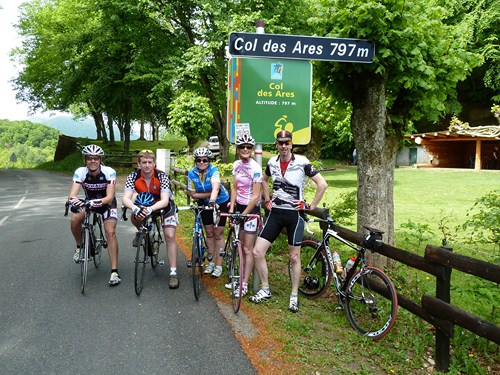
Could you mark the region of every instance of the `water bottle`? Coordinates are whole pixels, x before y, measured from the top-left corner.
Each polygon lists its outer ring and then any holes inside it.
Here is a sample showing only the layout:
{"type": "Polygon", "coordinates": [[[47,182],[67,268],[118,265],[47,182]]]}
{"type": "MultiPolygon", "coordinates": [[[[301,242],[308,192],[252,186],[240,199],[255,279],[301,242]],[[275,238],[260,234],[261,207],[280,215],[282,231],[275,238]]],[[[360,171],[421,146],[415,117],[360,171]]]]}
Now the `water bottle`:
{"type": "Polygon", "coordinates": [[[333,253],[333,260],[335,272],[338,274],[342,274],[343,273],[343,269],[341,260],[337,250],[334,250],[333,253]]]}
{"type": "Polygon", "coordinates": [[[356,259],[354,256],[351,256],[349,260],[347,262],[345,266],[344,274],[344,278],[345,278],[350,270],[354,264],[356,259]]]}

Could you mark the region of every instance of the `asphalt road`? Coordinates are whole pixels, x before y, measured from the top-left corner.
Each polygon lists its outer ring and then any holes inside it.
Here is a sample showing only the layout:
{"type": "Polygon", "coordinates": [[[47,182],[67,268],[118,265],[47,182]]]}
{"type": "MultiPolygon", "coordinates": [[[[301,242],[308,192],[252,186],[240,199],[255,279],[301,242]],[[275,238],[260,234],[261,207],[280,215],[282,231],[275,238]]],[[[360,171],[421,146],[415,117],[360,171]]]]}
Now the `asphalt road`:
{"type": "Polygon", "coordinates": [[[153,271],[148,267],[146,275],[145,286],[140,298],[135,295],[133,285],[133,251],[131,246],[134,230],[129,222],[119,222],[118,229],[120,247],[119,268],[123,283],[113,288],[108,286],[110,270],[107,254],[103,255],[100,269],[89,267],[89,275],[85,295],[80,294],[80,267],[72,261],[74,243],[69,228],[69,216],[64,218],[64,203],[71,184],[71,176],[33,170],[0,170],[0,374],[235,374],[242,375],[256,373],[235,337],[227,321],[220,313],[214,300],[203,290],[200,301],[195,301],[184,256],[180,254],[178,270],[181,282],[179,290],[168,290],[168,271],[166,266],[153,271]]]}

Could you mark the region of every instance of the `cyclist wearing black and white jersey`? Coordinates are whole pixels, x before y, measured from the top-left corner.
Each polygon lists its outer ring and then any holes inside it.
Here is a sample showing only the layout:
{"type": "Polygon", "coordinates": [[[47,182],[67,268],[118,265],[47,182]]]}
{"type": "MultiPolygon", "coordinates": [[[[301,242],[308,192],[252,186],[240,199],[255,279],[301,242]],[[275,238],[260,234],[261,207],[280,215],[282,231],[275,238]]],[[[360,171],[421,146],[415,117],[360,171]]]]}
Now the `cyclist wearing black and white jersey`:
{"type": "Polygon", "coordinates": [[[74,174],[71,188],[68,199],[72,206],[71,231],[75,239],[76,245],[76,250],[73,258],[75,262],[79,263],[79,256],[82,230],[81,226],[83,222],[85,214],[84,210],[78,209],[84,203],[77,197],[81,187],[83,189],[86,200],[90,200],[92,210],[101,214],[103,218],[105,231],[108,244],[108,251],[111,267],[111,274],[109,282],[109,286],[116,286],[122,281],[118,273],[118,243],[116,235],[117,217],[117,202],[115,197],[116,173],[114,169],[102,164],[102,159],[104,153],[101,147],[91,144],[83,148],[82,153],[84,160],[85,166],[77,169],[74,174]]]}
{"type": "Polygon", "coordinates": [[[266,252],[284,227],[286,228],[288,237],[288,245],[291,267],[292,292],[290,297],[289,310],[295,313],[298,309],[298,291],[301,272],[300,251],[304,228],[304,211],[306,204],[304,197],[304,189],[307,176],[317,185],[315,195],[309,207],[312,211],[319,203],[327,187],[326,181],[310,163],[306,157],[294,154],[292,150],[292,134],[287,131],[280,131],[276,138],[276,146],[279,152],[279,156],[270,158],[263,177],[262,185],[266,206],[270,212],[263,229],[256,241],[253,252],[255,267],[261,281],[261,288],[256,294],[250,297],[250,301],[257,303],[271,299],[271,294],[268,282],[268,270],[265,258],[266,252]],[[270,196],[268,182],[272,177],[273,187],[272,199],[270,196]]]}

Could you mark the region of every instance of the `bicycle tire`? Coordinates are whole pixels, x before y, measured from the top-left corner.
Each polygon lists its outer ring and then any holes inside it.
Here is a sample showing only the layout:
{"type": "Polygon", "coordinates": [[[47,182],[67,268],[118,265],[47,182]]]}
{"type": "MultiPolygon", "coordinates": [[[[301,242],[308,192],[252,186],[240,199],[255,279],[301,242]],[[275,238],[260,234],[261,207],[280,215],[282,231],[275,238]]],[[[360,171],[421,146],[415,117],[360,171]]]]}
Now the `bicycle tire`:
{"type": "Polygon", "coordinates": [[[151,244],[151,255],[150,259],[152,268],[155,269],[156,267],[159,263],[159,254],[161,245],[163,241],[161,233],[162,233],[161,224],[158,220],[158,218],[155,218],[154,222],[153,220],[154,230],[152,231],[151,244]]]}
{"type": "Polygon", "coordinates": [[[201,253],[200,245],[201,247],[199,233],[194,233],[193,237],[192,248],[192,274],[193,288],[195,299],[198,301],[200,297],[201,289],[201,278],[203,262],[203,256],[201,253]]]}
{"type": "Polygon", "coordinates": [[[360,270],[353,275],[349,281],[346,291],[347,298],[345,306],[348,320],[354,329],[361,334],[375,340],[382,338],[389,332],[395,322],[398,308],[397,294],[393,284],[389,277],[382,271],[376,268],[370,266],[360,270]]]}
{"type": "Polygon", "coordinates": [[[147,261],[147,251],[149,245],[148,236],[146,232],[141,231],[139,237],[138,244],[136,252],[134,272],[134,287],[136,295],[139,296],[143,290],[145,273],[147,261]]]}
{"type": "MultiPolygon", "coordinates": [[[[95,268],[99,268],[101,260],[103,245],[106,241],[104,235],[102,227],[103,225],[102,219],[99,215],[95,220],[97,224],[93,226],[93,235],[94,253],[93,260],[95,268]],[[97,236],[96,236],[96,225],[97,227],[97,236]]],[[[98,214],[93,214],[96,215],[98,214]]]]}
{"type": "Polygon", "coordinates": [[[242,282],[244,274],[244,261],[242,249],[241,245],[238,241],[236,248],[234,245],[234,240],[232,240],[233,244],[231,247],[232,258],[231,265],[231,294],[232,304],[233,310],[235,314],[239,311],[241,303],[242,295],[241,293],[242,289],[242,282]]]}
{"type": "Polygon", "coordinates": [[[87,281],[88,267],[88,263],[90,251],[91,239],[90,229],[87,227],[83,228],[81,246],[79,258],[80,265],[81,271],[81,293],[84,294],[86,286],[87,281]]]}
{"type": "Polygon", "coordinates": [[[227,275],[227,283],[231,283],[231,279],[232,279],[231,275],[232,253],[230,245],[231,245],[231,239],[234,234],[234,230],[232,226],[229,230],[228,235],[225,242],[224,255],[224,259],[226,267],[227,275]]]}
{"type": "MultiPolygon", "coordinates": [[[[302,266],[301,279],[299,285],[299,293],[309,299],[316,299],[322,296],[327,291],[331,281],[331,272],[326,252],[320,247],[320,243],[313,240],[303,240],[301,247],[301,268],[302,266]]],[[[291,271],[289,267],[289,272],[291,271]]]]}

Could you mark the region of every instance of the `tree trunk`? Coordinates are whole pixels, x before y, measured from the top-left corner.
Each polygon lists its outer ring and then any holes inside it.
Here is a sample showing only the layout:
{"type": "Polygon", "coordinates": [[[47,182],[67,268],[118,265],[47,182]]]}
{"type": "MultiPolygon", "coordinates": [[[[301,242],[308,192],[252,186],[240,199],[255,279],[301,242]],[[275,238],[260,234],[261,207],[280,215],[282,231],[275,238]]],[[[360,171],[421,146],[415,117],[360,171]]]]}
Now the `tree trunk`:
{"type": "MultiPolygon", "coordinates": [[[[357,195],[358,203],[357,208],[358,232],[366,233],[363,224],[384,230],[384,243],[394,244],[394,199],[393,194],[395,161],[399,143],[399,137],[386,120],[385,78],[379,75],[365,73],[353,77],[352,94],[351,100],[353,107],[351,125],[358,157],[358,186],[357,195]]],[[[372,264],[383,269],[387,264],[387,258],[373,252],[371,259],[372,264]]]]}
{"type": "Polygon", "coordinates": [[[145,133],[144,120],[145,119],[141,118],[140,123],[140,132],[139,139],[141,140],[145,140],[145,133]]]}
{"type": "Polygon", "coordinates": [[[91,113],[94,120],[94,121],[96,128],[97,140],[101,140],[105,143],[107,143],[108,142],[107,135],[104,125],[104,120],[101,112],[92,111],[91,113]]]}
{"type": "Polygon", "coordinates": [[[113,118],[110,116],[108,116],[107,126],[108,126],[109,133],[109,137],[110,143],[114,144],[115,140],[114,133],[113,122],[113,118]]]}

